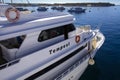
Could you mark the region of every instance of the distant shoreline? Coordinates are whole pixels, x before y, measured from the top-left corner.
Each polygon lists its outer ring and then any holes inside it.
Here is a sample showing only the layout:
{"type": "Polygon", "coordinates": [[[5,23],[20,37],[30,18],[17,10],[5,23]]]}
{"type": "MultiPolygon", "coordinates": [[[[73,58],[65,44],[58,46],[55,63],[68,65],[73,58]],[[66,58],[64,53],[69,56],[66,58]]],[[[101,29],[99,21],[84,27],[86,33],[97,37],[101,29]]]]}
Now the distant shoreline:
{"type": "Polygon", "coordinates": [[[115,4],[109,3],[104,3],[100,2],[98,3],[60,3],[62,4],[58,3],[51,4],[45,3],[42,4],[38,3],[28,3],[30,4],[26,3],[7,3],[15,6],[84,6],[88,7],[86,6],[91,7],[102,7],[103,6],[104,7],[115,6],[115,4]]]}

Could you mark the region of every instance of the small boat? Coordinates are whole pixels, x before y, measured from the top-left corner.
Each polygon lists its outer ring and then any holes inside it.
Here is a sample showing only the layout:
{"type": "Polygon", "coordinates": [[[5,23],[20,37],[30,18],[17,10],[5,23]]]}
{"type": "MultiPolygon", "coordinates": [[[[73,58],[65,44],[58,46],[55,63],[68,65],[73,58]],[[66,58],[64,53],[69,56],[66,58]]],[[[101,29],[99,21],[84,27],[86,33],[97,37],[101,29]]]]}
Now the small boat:
{"type": "Polygon", "coordinates": [[[16,9],[20,11],[28,11],[28,9],[20,8],[22,7],[17,7],[16,9]]]}
{"type": "Polygon", "coordinates": [[[44,7],[38,7],[37,11],[47,11],[48,8],[44,7]]]}
{"type": "Polygon", "coordinates": [[[27,14],[31,13],[32,12],[27,9],[22,8],[20,7],[16,7],[16,9],[22,13],[27,14]]]}
{"type": "Polygon", "coordinates": [[[75,19],[73,15],[67,13],[57,12],[35,12],[28,14],[23,14],[21,13],[16,9],[9,5],[0,5],[0,12],[6,17],[0,17],[0,79],[3,80],[78,80],[78,79],[83,73],[89,64],[92,65],[95,63],[93,59],[96,53],[100,48],[104,42],[105,38],[103,34],[98,30],[100,29],[96,29],[92,30],[90,25],[84,25],[79,27],[75,27],[73,23],[75,19]]]}
{"type": "Polygon", "coordinates": [[[68,12],[73,13],[84,13],[86,9],[83,9],[79,7],[75,8],[70,8],[68,11],[68,12]]]}
{"type": "Polygon", "coordinates": [[[58,7],[54,6],[50,8],[53,10],[56,10],[57,8],[58,7]]]}
{"type": "Polygon", "coordinates": [[[66,8],[61,6],[55,7],[55,6],[50,9],[61,11],[64,11],[65,9],[66,8]]]}
{"type": "Polygon", "coordinates": [[[61,11],[65,10],[65,7],[60,6],[56,8],[56,10],[61,11]]]}

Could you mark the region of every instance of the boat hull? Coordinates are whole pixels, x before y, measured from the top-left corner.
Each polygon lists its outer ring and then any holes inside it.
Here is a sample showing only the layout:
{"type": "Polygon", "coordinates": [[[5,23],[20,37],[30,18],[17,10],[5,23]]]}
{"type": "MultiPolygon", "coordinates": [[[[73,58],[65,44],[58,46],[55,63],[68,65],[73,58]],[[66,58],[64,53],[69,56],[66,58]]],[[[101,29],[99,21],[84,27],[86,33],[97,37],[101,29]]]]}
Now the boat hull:
{"type": "MultiPolygon", "coordinates": [[[[88,64],[89,55],[87,53],[87,46],[85,49],[77,53],[77,54],[66,61],[62,63],[58,66],[48,72],[34,80],[65,80],[71,78],[73,75],[75,79],[72,80],[78,79],[76,78],[78,77],[79,78],[82,74],[86,68],[88,64]],[[77,69],[78,72],[76,72],[77,69]]],[[[29,77],[27,80],[30,79],[29,77]]]]}
{"type": "Polygon", "coordinates": [[[98,35],[100,35],[101,39],[97,44],[96,49],[92,50],[89,54],[87,51],[88,48],[87,47],[83,50],[79,52],[74,56],[68,60],[61,64],[57,67],[53,69],[44,75],[36,79],[37,80],[78,80],[83,73],[86,69],[89,64],[88,63],[88,62],[91,57],[93,58],[94,58],[94,55],[95,57],[97,51],[99,50],[103,43],[105,39],[102,33],[98,32],[98,35]],[[90,55],[91,53],[91,56],[90,55]]]}
{"type": "MultiPolygon", "coordinates": [[[[54,63],[50,63],[49,65],[44,67],[44,68],[40,70],[41,67],[36,67],[38,68],[31,71],[33,72],[28,72],[23,75],[19,76],[12,77],[11,79],[24,80],[22,79],[27,80],[70,80],[68,79],[73,80],[78,80],[79,78],[83,73],[87,67],[88,66],[88,62],[90,58],[91,57],[93,58],[95,55],[97,51],[102,45],[104,41],[104,35],[103,37],[102,33],[99,32],[95,35],[101,35],[98,37],[101,37],[101,39],[97,44],[96,48],[94,49],[90,52],[89,52],[88,47],[85,42],[82,46],[81,46],[73,51],[72,50],[69,54],[65,54],[67,55],[60,57],[62,58],[57,61],[56,62],[56,59],[54,63]],[[91,56],[90,55],[91,53],[91,56]]],[[[9,78],[5,79],[5,78],[2,80],[6,80],[9,78]]],[[[12,67],[14,67],[13,65],[12,67]]],[[[88,42],[87,43],[88,45],[88,42]]]]}

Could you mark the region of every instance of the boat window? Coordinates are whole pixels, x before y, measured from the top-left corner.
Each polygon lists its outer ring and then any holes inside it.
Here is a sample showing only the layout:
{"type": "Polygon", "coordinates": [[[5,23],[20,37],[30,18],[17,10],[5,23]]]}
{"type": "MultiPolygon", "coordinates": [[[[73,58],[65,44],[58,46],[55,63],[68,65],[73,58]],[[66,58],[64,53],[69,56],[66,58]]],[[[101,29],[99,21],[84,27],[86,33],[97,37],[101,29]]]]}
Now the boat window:
{"type": "Polygon", "coordinates": [[[47,40],[61,35],[64,33],[63,30],[63,28],[59,27],[55,28],[42,31],[39,36],[38,40],[39,42],[47,40]]]}
{"type": "Polygon", "coordinates": [[[75,28],[73,24],[70,24],[66,26],[68,30],[66,31],[70,32],[75,30],[75,28]]]}
{"type": "Polygon", "coordinates": [[[16,53],[18,51],[18,48],[20,48],[21,44],[23,43],[23,40],[25,39],[26,36],[25,35],[22,35],[22,36],[17,36],[18,37],[10,38],[10,39],[2,40],[2,41],[0,41],[0,69],[2,69],[13,64],[19,61],[12,61],[12,62],[9,62],[9,61],[14,60],[16,53]],[[9,63],[7,63],[8,61],[9,63]],[[7,63],[7,64],[6,63],[7,63]]]}
{"type": "Polygon", "coordinates": [[[19,36],[5,40],[0,41],[0,44],[9,49],[15,48],[19,48],[25,38],[25,35],[21,35],[23,36],[19,36]]]}
{"type": "Polygon", "coordinates": [[[66,25],[54,28],[50,29],[44,30],[40,33],[38,40],[40,42],[50,39],[57,37],[64,34],[66,32],[67,32],[67,33],[72,31],[75,30],[74,25],[73,24],[70,24],[66,25]],[[68,30],[66,30],[66,29],[67,29],[68,30]]]}

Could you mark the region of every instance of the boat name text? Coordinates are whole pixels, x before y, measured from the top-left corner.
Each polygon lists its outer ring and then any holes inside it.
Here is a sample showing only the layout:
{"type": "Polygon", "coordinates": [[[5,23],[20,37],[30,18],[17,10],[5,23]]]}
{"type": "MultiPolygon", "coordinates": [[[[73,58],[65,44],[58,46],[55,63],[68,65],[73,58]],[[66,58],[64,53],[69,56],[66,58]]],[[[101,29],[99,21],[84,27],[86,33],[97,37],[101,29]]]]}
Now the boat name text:
{"type": "Polygon", "coordinates": [[[65,48],[69,47],[70,46],[70,42],[67,43],[61,46],[54,49],[49,50],[50,54],[52,54],[62,50],[65,48]]]}

